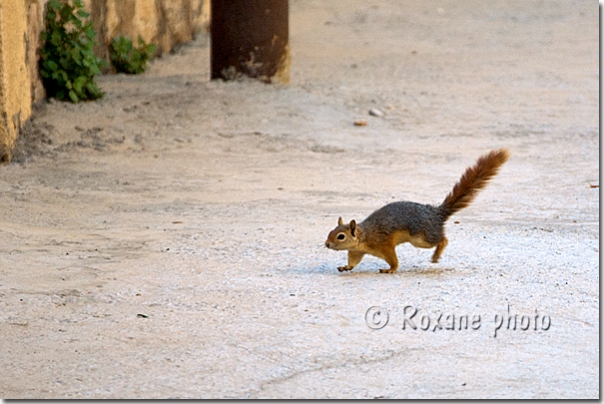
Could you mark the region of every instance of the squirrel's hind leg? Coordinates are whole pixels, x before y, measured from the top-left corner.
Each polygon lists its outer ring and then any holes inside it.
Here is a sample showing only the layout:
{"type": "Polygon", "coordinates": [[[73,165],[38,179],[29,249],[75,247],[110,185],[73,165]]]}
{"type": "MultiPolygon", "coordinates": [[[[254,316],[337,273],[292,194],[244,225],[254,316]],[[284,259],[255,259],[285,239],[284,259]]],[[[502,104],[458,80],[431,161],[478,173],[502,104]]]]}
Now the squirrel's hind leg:
{"type": "Polygon", "coordinates": [[[436,264],[439,260],[442,253],[444,249],[448,244],[448,239],[444,236],[442,240],[438,245],[437,243],[436,249],[432,257],[432,262],[436,264]]]}

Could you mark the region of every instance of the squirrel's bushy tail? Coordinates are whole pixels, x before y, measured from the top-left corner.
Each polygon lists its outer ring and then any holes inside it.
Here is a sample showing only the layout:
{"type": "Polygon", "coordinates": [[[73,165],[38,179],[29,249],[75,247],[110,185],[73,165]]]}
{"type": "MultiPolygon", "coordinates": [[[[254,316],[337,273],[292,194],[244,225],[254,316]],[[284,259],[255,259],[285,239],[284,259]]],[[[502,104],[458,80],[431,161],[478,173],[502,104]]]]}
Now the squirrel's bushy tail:
{"type": "Polygon", "coordinates": [[[460,210],[468,206],[473,200],[479,191],[486,186],[489,181],[496,175],[501,165],[505,163],[509,157],[509,152],[505,149],[494,150],[487,154],[479,158],[474,166],[467,168],[465,172],[449,194],[448,194],[443,202],[438,208],[444,220],[460,210]]]}

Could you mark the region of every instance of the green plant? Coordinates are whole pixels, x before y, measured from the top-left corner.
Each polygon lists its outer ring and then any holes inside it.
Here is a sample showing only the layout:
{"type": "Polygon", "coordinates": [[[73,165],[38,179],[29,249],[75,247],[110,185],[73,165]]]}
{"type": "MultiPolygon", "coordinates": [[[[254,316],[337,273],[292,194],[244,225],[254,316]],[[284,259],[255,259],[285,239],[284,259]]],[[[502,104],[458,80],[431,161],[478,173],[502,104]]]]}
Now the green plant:
{"type": "Polygon", "coordinates": [[[131,40],[127,37],[123,36],[113,38],[110,48],[110,57],[113,64],[118,72],[123,72],[129,74],[136,74],[143,73],[147,67],[147,61],[152,59],[153,54],[155,51],[155,44],[146,44],[144,40],[139,36],[138,41],[139,45],[138,48],[134,47],[131,40]]]}
{"type": "Polygon", "coordinates": [[[82,0],[73,0],[73,6],[69,1],[49,0],[45,17],[45,29],[41,34],[40,38],[42,45],[40,52],[40,71],[48,96],[61,100],[69,99],[76,104],[80,100],[93,100],[102,97],[103,93],[98,87],[94,80],[94,76],[101,73],[101,68],[106,66],[106,62],[98,58],[93,52],[95,32],[91,22],[84,23],[83,19],[88,18],[89,14],[82,9],[82,0]]]}

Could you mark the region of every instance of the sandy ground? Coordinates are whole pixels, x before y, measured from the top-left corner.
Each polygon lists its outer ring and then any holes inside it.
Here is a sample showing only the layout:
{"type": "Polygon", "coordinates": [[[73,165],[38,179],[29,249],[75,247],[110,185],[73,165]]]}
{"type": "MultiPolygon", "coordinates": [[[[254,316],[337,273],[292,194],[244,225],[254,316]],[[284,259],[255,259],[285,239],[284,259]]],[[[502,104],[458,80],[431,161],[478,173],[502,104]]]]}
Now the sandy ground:
{"type": "Polygon", "coordinates": [[[15,163],[0,168],[0,397],[13,398],[599,398],[599,226],[598,121],[598,7],[591,1],[506,2],[460,1],[305,1],[290,2],[291,85],[275,86],[252,82],[209,82],[209,40],[205,35],[156,62],[141,76],[106,76],[98,79],[107,96],[95,103],[49,103],[41,106],[24,136],[15,163]],[[473,205],[452,218],[447,224],[448,245],[439,264],[430,263],[431,251],[399,246],[400,270],[392,275],[376,273],[385,263],[368,257],[352,273],[339,273],[335,267],[345,264],[346,254],[325,249],[323,242],[339,217],[360,219],[394,199],[439,204],[465,169],[487,150],[507,146],[513,156],[473,205]],[[385,112],[381,118],[367,115],[372,107],[385,112]],[[382,307],[381,313],[365,314],[372,305],[382,307]],[[367,119],[366,127],[352,126],[355,119],[367,119]]]}

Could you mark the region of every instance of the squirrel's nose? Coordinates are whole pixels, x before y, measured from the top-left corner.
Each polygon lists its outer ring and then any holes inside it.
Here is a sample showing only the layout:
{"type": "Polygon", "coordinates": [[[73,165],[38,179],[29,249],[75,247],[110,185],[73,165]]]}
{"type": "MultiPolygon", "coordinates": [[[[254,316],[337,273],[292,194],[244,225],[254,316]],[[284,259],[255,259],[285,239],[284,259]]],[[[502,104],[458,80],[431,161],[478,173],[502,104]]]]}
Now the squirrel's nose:
{"type": "Polygon", "coordinates": [[[326,240],[325,245],[327,247],[329,247],[329,240],[326,240]]]}

